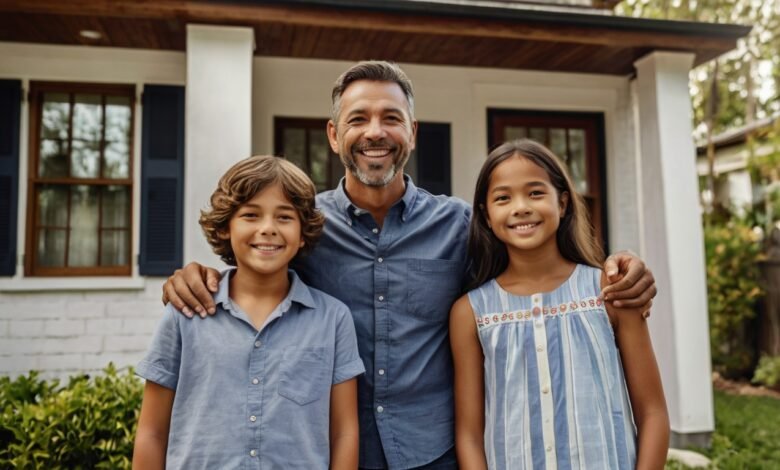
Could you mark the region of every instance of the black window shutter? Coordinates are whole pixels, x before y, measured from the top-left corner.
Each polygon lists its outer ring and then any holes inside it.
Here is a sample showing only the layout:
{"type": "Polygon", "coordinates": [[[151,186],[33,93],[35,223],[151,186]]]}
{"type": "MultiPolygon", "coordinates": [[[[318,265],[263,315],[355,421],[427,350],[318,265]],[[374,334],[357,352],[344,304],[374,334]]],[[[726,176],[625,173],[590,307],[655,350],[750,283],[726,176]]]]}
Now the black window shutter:
{"type": "Polygon", "coordinates": [[[417,155],[417,185],[434,194],[442,194],[451,195],[451,156],[450,133],[450,123],[426,123],[420,122],[418,126],[416,151],[417,155]]]}
{"type": "Polygon", "coordinates": [[[16,267],[17,223],[18,187],[20,114],[21,102],[21,80],[0,80],[0,276],[14,276],[16,267]]]}
{"type": "Polygon", "coordinates": [[[183,86],[145,85],[143,93],[142,135],[141,212],[139,274],[151,276],[167,276],[182,265],[183,254],[183,235],[184,175],[185,95],[183,86]]]}

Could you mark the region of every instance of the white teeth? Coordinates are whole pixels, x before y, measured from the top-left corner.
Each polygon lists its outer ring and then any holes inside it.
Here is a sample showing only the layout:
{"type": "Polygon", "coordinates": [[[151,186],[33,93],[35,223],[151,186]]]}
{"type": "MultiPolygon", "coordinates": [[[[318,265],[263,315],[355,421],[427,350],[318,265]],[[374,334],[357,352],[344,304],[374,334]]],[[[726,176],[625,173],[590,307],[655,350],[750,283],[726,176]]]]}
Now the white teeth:
{"type": "Polygon", "coordinates": [[[389,154],[389,150],[385,149],[364,149],[366,150],[362,150],[362,152],[365,156],[372,157],[381,157],[389,154]]]}
{"type": "Polygon", "coordinates": [[[531,223],[529,224],[522,224],[514,225],[513,228],[523,230],[527,230],[532,228],[538,225],[537,223],[531,223]]]}
{"type": "Polygon", "coordinates": [[[282,247],[279,245],[252,245],[253,248],[262,251],[270,252],[280,250],[282,247]]]}

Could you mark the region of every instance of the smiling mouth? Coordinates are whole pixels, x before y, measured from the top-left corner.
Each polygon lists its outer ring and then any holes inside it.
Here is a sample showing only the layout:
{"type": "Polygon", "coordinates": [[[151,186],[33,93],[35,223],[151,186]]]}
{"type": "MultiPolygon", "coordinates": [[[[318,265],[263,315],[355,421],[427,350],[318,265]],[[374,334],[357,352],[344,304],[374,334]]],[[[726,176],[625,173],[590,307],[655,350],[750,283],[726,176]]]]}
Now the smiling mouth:
{"type": "Polygon", "coordinates": [[[358,149],[358,153],[365,157],[372,158],[381,158],[389,156],[393,153],[391,148],[368,148],[359,150],[358,149]]]}
{"type": "Polygon", "coordinates": [[[520,233],[525,233],[531,231],[541,224],[541,222],[535,222],[531,223],[527,223],[517,224],[508,225],[510,229],[520,233]]]}
{"type": "Polygon", "coordinates": [[[284,247],[283,245],[269,244],[251,244],[250,246],[255,250],[263,254],[274,254],[282,251],[284,247]]]}

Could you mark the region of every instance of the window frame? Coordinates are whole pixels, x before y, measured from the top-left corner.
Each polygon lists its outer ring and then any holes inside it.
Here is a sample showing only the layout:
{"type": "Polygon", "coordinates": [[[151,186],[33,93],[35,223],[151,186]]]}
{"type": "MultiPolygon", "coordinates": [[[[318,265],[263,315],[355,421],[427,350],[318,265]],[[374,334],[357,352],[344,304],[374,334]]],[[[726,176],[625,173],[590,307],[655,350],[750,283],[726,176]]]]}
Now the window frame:
{"type": "MultiPolygon", "coordinates": [[[[135,188],[134,173],[136,102],[136,87],[132,84],[113,84],[70,82],[30,81],[28,99],[29,118],[28,151],[27,216],[26,220],[24,270],[25,276],[37,277],[56,276],[131,276],[133,267],[132,251],[134,240],[134,192],[135,188]],[[120,179],[100,177],[95,178],[63,177],[40,177],[38,173],[40,153],[41,118],[44,93],[85,94],[98,94],[102,96],[102,106],[105,107],[105,96],[123,96],[129,98],[131,111],[128,141],[128,177],[120,179]],[[127,241],[126,265],[75,267],[62,266],[54,267],[39,266],[37,249],[39,233],[38,216],[39,210],[37,198],[40,185],[52,184],[72,186],[81,185],[98,187],[113,186],[126,186],[129,190],[127,241]]],[[[105,145],[105,131],[101,138],[100,168],[102,174],[105,145]]],[[[69,139],[72,140],[73,98],[71,98],[71,108],[69,118],[69,139]]],[[[68,256],[70,229],[70,219],[66,231],[66,265],[68,256]]],[[[98,228],[102,214],[98,205],[98,228]]],[[[68,148],[69,152],[73,149],[69,142],[68,148]]],[[[100,252],[100,245],[98,245],[98,257],[100,252]]]]}

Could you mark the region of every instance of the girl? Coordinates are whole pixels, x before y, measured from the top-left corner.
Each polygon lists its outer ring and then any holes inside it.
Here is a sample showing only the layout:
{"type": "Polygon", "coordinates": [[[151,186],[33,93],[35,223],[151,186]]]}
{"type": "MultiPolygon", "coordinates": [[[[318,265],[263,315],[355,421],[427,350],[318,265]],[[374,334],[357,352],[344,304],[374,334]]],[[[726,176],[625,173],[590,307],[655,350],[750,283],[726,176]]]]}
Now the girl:
{"type": "Polygon", "coordinates": [[[455,368],[456,448],[461,468],[526,469],[586,468],[591,469],[663,469],[667,451],[669,427],[664,395],[645,320],[640,311],[626,312],[600,300],[599,293],[608,282],[600,268],[604,255],[595,241],[582,198],[576,192],[562,164],[548,149],[528,139],[503,144],[490,153],[477,180],[468,251],[474,262],[474,288],[455,303],[450,316],[450,337],[455,368]]]}

